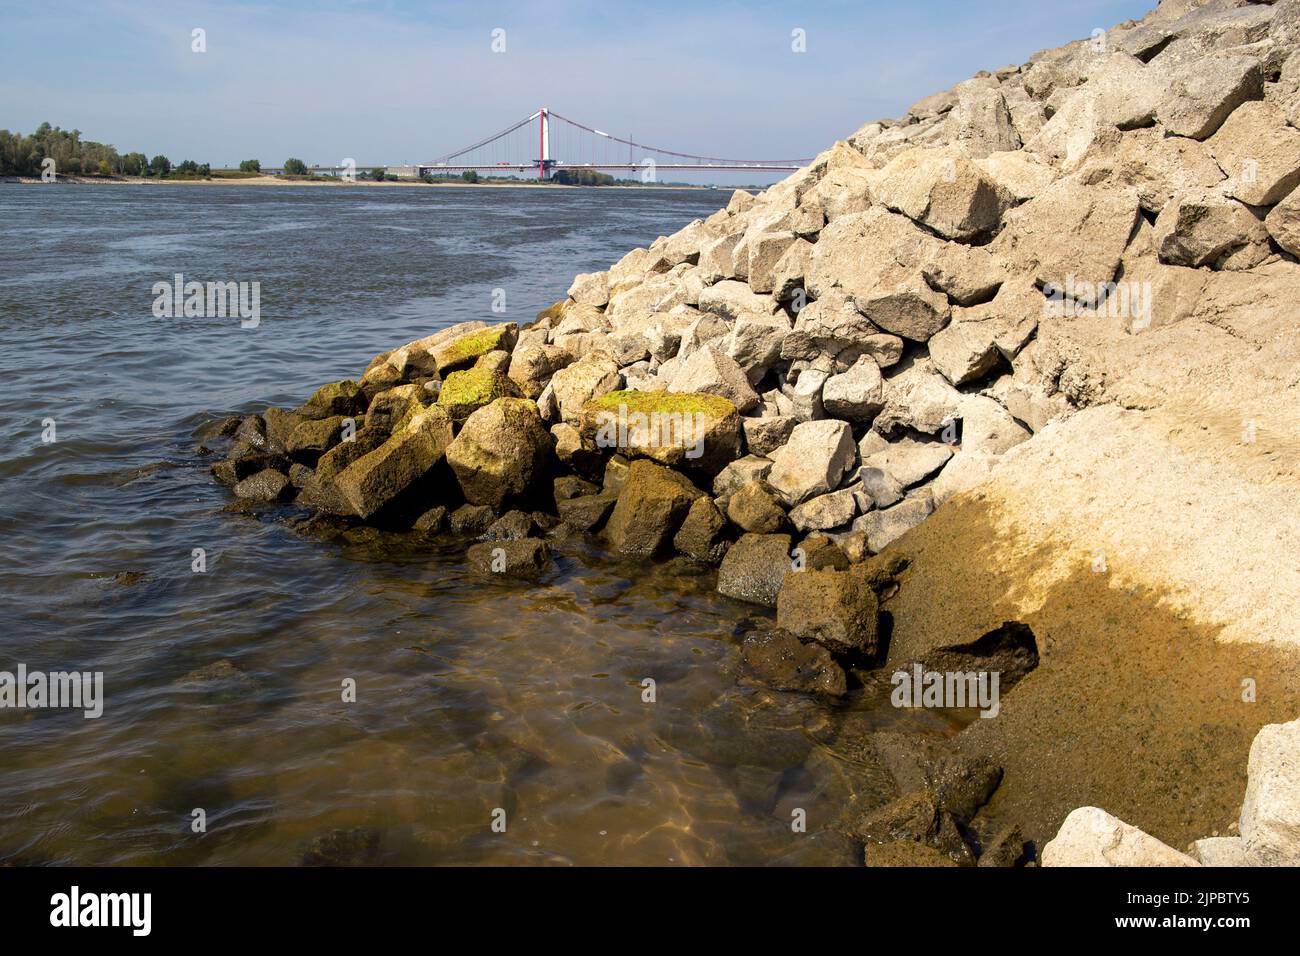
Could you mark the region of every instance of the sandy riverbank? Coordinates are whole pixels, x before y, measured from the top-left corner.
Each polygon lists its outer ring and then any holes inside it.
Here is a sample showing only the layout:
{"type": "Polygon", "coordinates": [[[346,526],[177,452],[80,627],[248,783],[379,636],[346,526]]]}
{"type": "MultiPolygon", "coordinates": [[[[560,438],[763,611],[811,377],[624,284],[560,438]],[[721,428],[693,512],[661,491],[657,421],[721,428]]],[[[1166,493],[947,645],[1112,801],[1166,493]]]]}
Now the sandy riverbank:
{"type": "MultiPolygon", "coordinates": [[[[334,188],[373,187],[496,189],[581,189],[594,188],[670,190],[709,190],[707,186],[651,184],[617,187],[593,187],[522,181],[516,183],[494,182],[471,183],[450,181],[429,183],[407,180],[386,180],[381,182],[359,178],[351,183],[338,180],[287,179],[270,175],[241,178],[167,179],[136,177],[94,177],[60,176],[57,185],[130,185],[153,186],[189,185],[210,186],[248,186],[271,187],[308,186],[334,188]]],[[[31,185],[51,185],[36,177],[0,177],[0,183],[31,185]]]]}

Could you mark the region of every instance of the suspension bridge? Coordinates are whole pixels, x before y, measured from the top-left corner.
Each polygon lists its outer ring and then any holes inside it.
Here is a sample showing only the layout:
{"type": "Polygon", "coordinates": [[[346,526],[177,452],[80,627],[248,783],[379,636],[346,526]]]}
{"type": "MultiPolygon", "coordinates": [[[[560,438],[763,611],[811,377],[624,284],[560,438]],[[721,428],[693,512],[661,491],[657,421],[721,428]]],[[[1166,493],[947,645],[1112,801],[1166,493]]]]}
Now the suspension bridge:
{"type": "MultiPolygon", "coordinates": [[[[487,137],[423,163],[394,166],[352,166],[353,171],[386,169],[412,176],[451,176],[470,171],[514,175],[527,173],[545,181],[561,170],[637,173],[644,181],[652,181],[659,170],[792,172],[811,162],[810,158],[780,159],[729,158],[703,155],[644,144],[597,129],[542,107],[531,115],[487,137]]],[[[310,166],[312,173],[339,175],[344,169],[339,166],[310,166]]],[[[264,168],[263,172],[278,173],[280,168],[264,168]]]]}
{"type": "Polygon", "coordinates": [[[540,180],[559,170],[634,171],[660,170],[731,171],[761,170],[793,171],[808,163],[810,159],[742,159],[701,155],[644,144],[603,131],[542,107],[531,115],[496,133],[470,145],[445,154],[419,166],[420,174],[457,173],[472,170],[507,170],[515,172],[535,171],[540,180]]]}

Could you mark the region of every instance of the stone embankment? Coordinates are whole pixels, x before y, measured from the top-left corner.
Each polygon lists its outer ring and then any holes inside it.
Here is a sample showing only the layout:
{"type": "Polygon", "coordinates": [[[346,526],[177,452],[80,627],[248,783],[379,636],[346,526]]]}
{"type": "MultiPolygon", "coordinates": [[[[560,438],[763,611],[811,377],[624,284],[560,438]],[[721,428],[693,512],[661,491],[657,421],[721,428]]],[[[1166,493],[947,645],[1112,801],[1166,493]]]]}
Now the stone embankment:
{"type": "MultiPolygon", "coordinates": [[[[243,499],[298,503],[334,520],[477,537],[468,558],[487,574],[544,575],[556,535],[596,533],[617,553],[652,556],[676,552],[717,567],[718,590],[738,600],[775,609],[775,622],[748,635],[741,654],[748,678],[782,690],[840,696],[872,667],[998,670],[1004,697],[994,720],[975,720],[944,749],[879,740],[876,755],[898,782],[899,798],[853,821],[870,863],[1014,863],[1049,840],[1045,862],[1188,862],[1169,847],[1232,826],[1253,734],[1299,713],[1300,525],[1300,342],[1300,1],[1167,0],[1149,15],[922,99],[903,118],[870,123],[761,195],[737,192],[725,208],[573,282],[567,297],[524,326],[467,322],[377,356],[359,379],[322,386],[303,406],[228,422],[229,450],[213,471],[243,499]]],[[[1297,800],[1294,732],[1268,728],[1256,741],[1239,833],[1198,851],[1201,860],[1297,861],[1297,800]]]]}

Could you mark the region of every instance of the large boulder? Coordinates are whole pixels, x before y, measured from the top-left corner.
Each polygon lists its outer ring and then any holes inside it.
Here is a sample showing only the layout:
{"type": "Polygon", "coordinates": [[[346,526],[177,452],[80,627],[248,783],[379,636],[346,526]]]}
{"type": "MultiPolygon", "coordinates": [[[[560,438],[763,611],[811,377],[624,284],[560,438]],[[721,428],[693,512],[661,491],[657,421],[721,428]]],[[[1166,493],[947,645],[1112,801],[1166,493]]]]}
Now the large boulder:
{"type": "Polygon", "coordinates": [[[499,510],[506,501],[524,497],[546,478],[552,457],[552,437],[542,422],[536,406],[532,401],[520,398],[501,398],[471,414],[446,450],[446,457],[467,501],[472,504],[487,505],[499,510]]]}
{"type": "Polygon", "coordinates": [[[504,323],[480,330],[469,332],[450,340],[436,344],[430,352],[439,374],[444,375],[452,371],[473,366],[480,357],[495,350],[510,352],[514,347],[519,327],[514,323],[504,323]]]}
{"type": "Polygon", "coordinates": [[[441,461],[452,440],[453,425],[449,416],[439,408],[430,408],[421,411],[411,418],[401,430],[395,433],[376,449],[362,456],[344,468],[334,481],[335,486],[354,514],[364,519],[369,518],[430,472],[441,461]]]}
{"type": "Polygon", "coordinates": [[[1294,256],[1300,257],[1300,187],[1296,188],[1273,208],[1265,218],[1265,226],[1275,242],[1283,249],[1294,256]]]}
{"type": "Polygon", "coordinates": [[[870,355],[862,355],[847,371],[828,377],[822,389],[821,398],[824,410],[829,416],[854,422],[869,422],[883,407],[883,380],[877,360],[870,355]]]}
{"type": "Polygon", "coordinates": [[[936,150],[916,149],[901,154],[885,167],[875,187],[875,195],[881,203],[948,239],[969,242],[988,237],[997,231],[1003,214],[1013,203],[1012,196],[1000,189],[963,151],[956,149],[936,150]]]}
{"type": "Polygon", "coordinates": [[[537,538],[525,537],[516,539],[486,541],[472,545],[467,552],[468,561],[475,570],[484,575],[500,575],[513,578],[537,578],[550,566],[550,551],[546,542],[537,538]]]}
{"type": "Polygon", "coordinates": [[[1300,866],[1300,719],[1288,723],[1267,725],[1258,732],[1251,746],[1247,768],[1248,781],[1238,827],[1252,863],[1273,866],[1300,866]]]}
{"type": "Polygon", "coordinates": [[[607,453],[617,451],[629,457],[646,457],[668,466],[715,474],[740,455],[742,446],[741,420],[733,401],[714,394],[649,392],[620,390],[605,394],[583,406],[580,428],[582,437],[607,453]]]}
{"type": "Polygon", "coordinates": [[[940,470],[953,455],[952,446],[942,442],[921,441],[904,437],[862,460],[863,468],[879,468],[890,476],[901,488],[909,488],[924,481],[940,470]]]}
{"type": "Polygon", "coordinates": [[[931,493],[923,489],[907,496],[899,503],[885,509],[871,511],[855,520],[853,528],[866,534],[867,546],[871,552],[878,553],[895,540],[925,520],[935,510],[931,493]]]}
{"type": "Polygon", "coordinates": [[[1199,866],[1196,860],[1168,846],[1155,838],[1096,807],[1082,807],[1072,811],[1066,818],[1055,837],[1043,847],[1041,864],[1046,867],[1180,867],[1199,866]]]}
{"type": "Polygon", "coordinates": [[[591,401],[620,388],[622,380],[617,362],[604,352],[593,352],[555,373],[548,388],[552,393],[555,406],[559,419],[576,425],[580,422],[583,408],[591,401]]]}
{"type": "Polygon", "coordinates": [[[576,275],[568,291],[568,296],[579,304],[600,307],[605,306],[609,300],[608,274],[603,272],[596,273],[584,273],[576,275]]]}
{"type": "Polygon", "coordinates": [[[687,358],[670,381],[668,388],[669,393],[700,393],[719,396],[729,401],[741,413],[751,410],[760,403],[759,397],[750,384],[745,371],[734,359],[713,346],[705,346],[696,350],[687,358]]]}
{"type": "Polygon", "coordinates": [[[771,534],[782,530],[787,523],[785,510],[781,506],[779,495],[765,480],[754,480],[746,484],[730,496],[727,505],[727,516],[731,522],[744,531],[760,534],[771,534]]]}
{"type": "Polygon", "coordinates": [[[729,543],[725,536],[726,522],[715,504],[706,496],[701,496],[693,502],[685,519],[673,539],[673,546],[680,552],[698,561],[709,564],[717,564],[726,552],[729,543]]]}
{"type": "Polygon", "coordinates": [[[757,534],[747,533],[731,546],[719,567],[717,589],[722,594],[746,602],[775,607],[785,574],[792,569],[791,549],[792,543],[791,536],[784,534],[757,534]]]}
{"type": "Polygon", "coordinates": [[[437,364],[432,353],[438,347],[468,333],[489,327],[484,321],[470,320],[437,331],[425,337],[378,356],[372,361],[363,376],[361,385],[373,387],[383,383],[392,385],[437,375],[437,364]]]}
{"type": "MultiPolygon", "coordinates": [[[[1091,288],[1113,281],[1141,211],[1136,189],[1090,185],[1078,178],[1061,179],[1006,215],[1003,230],[988,248],[997,256],[1004,258],[1019,272],[1029,274],[1039,286],[1057,290],[1085,283],[1091,288]]],[[[1079,297],[1082,305],[1094,305],[1098,298],[1095,293],[1079,297]]]]}
{"type": "Polygon", "coordinates": [[[851,429],[847,423],[831,419],[803,422],[794,428],[788,442],[774,453],[768,481],[781,495],[787,505],[797,505],[810,498],[833,490],[854,463],[856,452],[851,429]]]}
{"type": "Polygon", "coordinates": [[[918,359],[905,362],[891,370],[884,383],[884,407],[873,422],[873,430],[885,435],[911,430],[932,434],[940,433],[958,417],[964,396],[939,374],[929,360],[918,359]]]}
{"type": "Polygon", "coordinates": [[[788,631],[777,628],[764,628],[753,632],[745,638],[741,650],[742,672],[746,678],[776,690],[818,693],[841,697],[846,691],[847,681],[843,668],[835,662],[826,648],[817,644],[805,643],[788,631]]]}
{"type": "Polygon", "coordinates": [[[436,406],[446,412],[453,421],[461,422],[478,410],[503,397],[522,397],[518,386],[504,374],[486,367],[476,367],[450,373],[442,384],[436,406]]]}
{"type": "Polygon", "coordinates": [[[566,346],[551,344],[526,345],[520,344],[512,353],[507,376],[516,383],[524,397],[536,400],[554,375],[575,360],[574,352],[566,346]]]}
{"type": "Polygon", "coordinates": [[[666,550],[689,512],[692,505],[703,493],[681,474],[647,459],[637,459],[631,463],[617,501],[605,527],[605,534],[614,550],[627,554],[653,554],[666,550]]]}
{"type": "Polygon", "coordinates": [[[992,77],[981,77],[958,84],[951,92],[954,98],[953,106],[945,121],[945,133],[949,140],[971,157],[984,157],[994,153],[1019,149],[1021,140],[1013,122],[1007,103],[996,79],[992,77]]]}
{"type": "Polygon", "coordinates": [[[1288,125],[1284,113],[1273,105],[1263,102],[1251,102],[1240,106],[1206,142],[1206,147],[1228,178],[1225,188],[1227,193],[1247,205],[1268,206],[1276,204],[1300,184],[1300,131],[1288,125]]]}
{"type": "Polygon", "coordinates": [[[790,510],[789,520],[800,532],[823,531],[839,528],[849,524],[858,513],[858,501],[853,488],[846,488],[833,492],[812,498],[790,510]]]}
{"type": "Polygon", "coordinates": [[[869,656],[877,650],[877,597],[860,570],[804,570],[790,570],[785,577],[777,599],[777,624],[804,640],[816,642],[835,652],[853,652],[869,656]]]}
{"type": "Polygon", "coordinates": [[[1215,133],[1226,119],[1242,104],[1262,96],[1263,82],[1259,62],[1251,57],[1231,55],[1212,55],[1192,58],[1172,66],[1167,73],[1165,92],[1157,111],[1157,119],[1168,133],[1203,140],[1215,133]]]}
{"type": "Polygon", "coordinates": [[[1270,254],[1268,229],[1252,210],[1218,190],[1201,188],[1181,191],[1167,203],[1156,220],[1153,238],[1161,262],[1170,265],[1194,267],[1206,266],[1215,270],[1245,270],[1258,265],[1270,254]]]}

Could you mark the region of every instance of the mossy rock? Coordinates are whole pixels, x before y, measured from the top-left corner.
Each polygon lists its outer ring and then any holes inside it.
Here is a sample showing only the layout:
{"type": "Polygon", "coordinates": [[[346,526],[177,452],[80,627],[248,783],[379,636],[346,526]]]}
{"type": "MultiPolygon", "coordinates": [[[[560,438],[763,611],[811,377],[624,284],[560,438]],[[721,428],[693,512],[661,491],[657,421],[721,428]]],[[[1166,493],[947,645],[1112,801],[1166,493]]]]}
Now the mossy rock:
{"type": "Polygon", "coordinates": [[[519,398],[523,397],[517,385],[505,375],[487,368],[473,368],[451,373],[443,382],[437,405],[448,413],[454,421],[463,422],[469,415],[499,398],[508,397],[519,398]]]}
{"type": "Polygon", "coordinates": [[[366,409],[368,402],[361,385],[354,380],[345,380],[325,384],[318,388],[303,406],[299,409],[299,413],[307,417],[320,419],[337,415],[348,416],[361,415],[366,409]]]}
{"type": "Polygon", "coordinates": [[[440,375],[472,365],[482,356],[493,351],[511,352],[517,338],[518,326],[514,323],[505,323],[470,332],[438,345],[431,352],[440,375]]]}
{"type": "Polygon", "coordinates": [[[741,454],[743,443],[742,423],[736,406],[728,399],[711,394],[654,392],[620,390],[608,393],[586,404],[582,411],[580,429],[583,438],[591,440],[601,449],[653,460],[668,466],[715,474],[741,454]]]}
{"type": "Polygon", "coordinates": [[[344,416],[333,416],[328,418],[315,420],[307,419],[300,422],[292,431],[287,442],[287,451],[295,460],[313,462],[341,440],[345,424],[349,419],[344,416]]]}
{"type": "Polygon", "coordinates": [[[553,325],[558,324],[563,318],[565,312],[571,300],[562,299],[542,310],[538,314],[535,322],[528,327],[548,327],[546,323],[553,325]]]}

